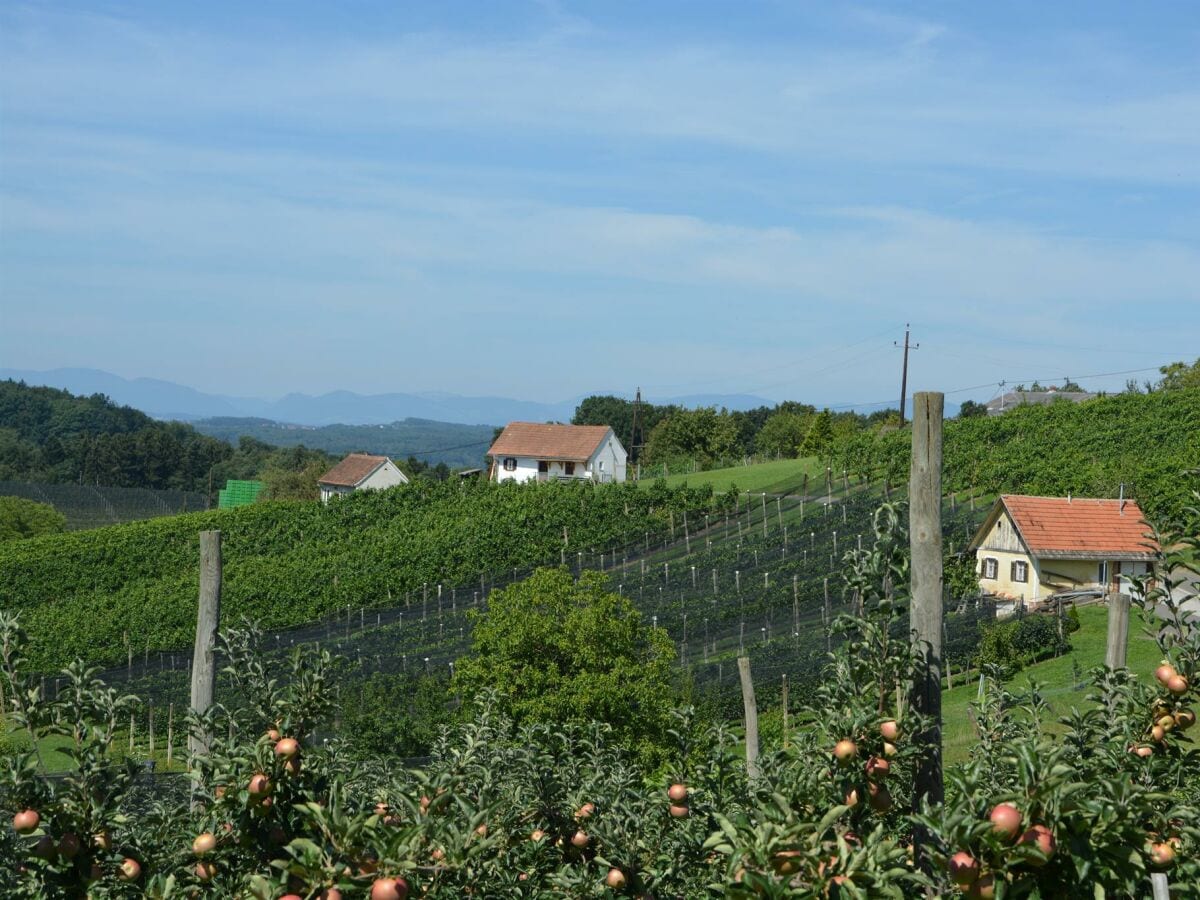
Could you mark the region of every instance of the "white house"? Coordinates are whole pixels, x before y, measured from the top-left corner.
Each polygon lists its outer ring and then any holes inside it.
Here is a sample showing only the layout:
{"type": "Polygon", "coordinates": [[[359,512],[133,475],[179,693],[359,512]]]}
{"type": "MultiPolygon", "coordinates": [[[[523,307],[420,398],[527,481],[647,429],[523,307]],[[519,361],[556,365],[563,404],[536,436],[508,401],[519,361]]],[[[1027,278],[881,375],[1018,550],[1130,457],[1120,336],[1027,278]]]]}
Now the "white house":
{"type": "Polygon", "coordinates": [[[583,426],[514,422],[507,425],[487,453],[492,459],[489,476],[492,481],[536,481],[585,479],[600,482],[622,482],[626,480],[627,452],[609,426],[583,426]]]}
{"type": "Polygon", "coordinates": [[[1128,593],[1132,576],[1151,575],[1158,546],[1135,501],[1126,500],[1040,497],[1002,494],[968,546],[976,552],[979,585],[984,592],[1032,603],[1058,591],[1088,589],[1128,593]]]}
{"type": "Polygon", "coordinates": [[[408,479],[388,457],[356,453],[350,454],[322,476],[319,482],[321,502],[327,502],[333,496],[349,494],[357,490],[379,490],[407,483],[408,479]]]}

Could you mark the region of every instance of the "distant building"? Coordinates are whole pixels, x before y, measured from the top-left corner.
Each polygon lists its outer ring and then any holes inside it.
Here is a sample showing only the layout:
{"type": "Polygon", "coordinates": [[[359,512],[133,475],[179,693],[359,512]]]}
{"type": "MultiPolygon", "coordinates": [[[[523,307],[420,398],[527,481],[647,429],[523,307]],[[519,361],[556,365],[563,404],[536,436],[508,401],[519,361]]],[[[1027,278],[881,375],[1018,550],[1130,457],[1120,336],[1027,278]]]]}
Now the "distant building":
{"type": "Polygon", "coordinates": [[[357,490],[379,490],[407,483],[408,479],[388,457],[356,453],[350,454],[322,476],[318,483],[321,502],[327,502],[333,496],[349,494],[357,490]]]}
{"type": "Polygon", "coordinates": [[[1078,403],[1096,397],[1096,393],[1071,391],[1060,391],[1053,388],[1042,391],[1011,391],[986,403],[988,416],[999,415],[1016,407],[1024,405],[1046,405],[1059,400],[1066,400],[1078,403]]]}
{"type": "Polygon", "coordinates": [[[622,482],[626,480],[627,453],[610,426],[582,426],[514,422],[507,425],[486,454],[492,458],[488,477],[493,481],[536,481],[585,479],[600,482],[622,482]]]}
{"type": "Polygon", "coordinates": [[[1158,547],[1136,503],[1129,500],[1039,497],[1002,494],[968,546],[976,552],[980,588],[984,592],[1030,603],[1062,590],[1095,590],[1129,592],[1129,577],[1150,574],[1158,547]]]}

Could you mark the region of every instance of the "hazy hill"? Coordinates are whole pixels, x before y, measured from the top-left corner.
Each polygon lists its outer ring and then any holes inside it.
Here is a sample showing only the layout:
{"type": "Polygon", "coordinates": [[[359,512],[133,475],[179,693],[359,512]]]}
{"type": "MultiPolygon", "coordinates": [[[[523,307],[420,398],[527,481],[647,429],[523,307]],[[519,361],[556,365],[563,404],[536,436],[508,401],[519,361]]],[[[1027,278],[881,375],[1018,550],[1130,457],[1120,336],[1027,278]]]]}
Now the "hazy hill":
{"type": "MultiPolygon", "coordinates": [[[[53,387],[84,395],[103,393],[119,404],[130,406],[157,418],[186,421],[223,417],[247,417],[304,425],[363,424],[386,425],[410,418],[469,425],[502,425],[512,420],[569,422],[581,397],[532,401],[500,397],[475,397],[437,392],[362,394],[341,390],[318,395],[291,393],[277,400],[209,394],[172,382],[147,378],[127,379],[101,370],[82,368],[63,368],[45,371],[0,369],[0,379],[14,379],[32,385],[53,387]]],[[[708,394],[668,398],[653,398],[655,403],[684,406],[713,405],[736,409],[748,409],[769,404],[769,400],[747,395],[708,394]]]]}
{"type": "Polygon", "coordinates": [[[383,454],[402,461],[411,455],[432,465],[442,462],[456,468],[480,466],[492,439],[495,428],[489,425],[466,425],[410,418],[392,423],[376,425],[348,425],[340,424],[321,426],[293,425],[256,418],[222,417],[198,420],[191,424],[200,432],[236,444],[241,436],[248,436],[275,446],[290,447],[300,445],[338,455],[358,451],[383,454]]]}

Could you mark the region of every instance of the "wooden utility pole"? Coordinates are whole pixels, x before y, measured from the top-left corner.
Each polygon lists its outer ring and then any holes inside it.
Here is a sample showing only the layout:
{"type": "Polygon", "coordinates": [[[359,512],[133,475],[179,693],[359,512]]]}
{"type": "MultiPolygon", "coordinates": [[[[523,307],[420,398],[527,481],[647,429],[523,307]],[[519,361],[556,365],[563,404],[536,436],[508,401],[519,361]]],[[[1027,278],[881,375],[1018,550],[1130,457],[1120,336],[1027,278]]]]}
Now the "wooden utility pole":
{"type": "Polygon", "coordinates": [[[908,354],[910,350],[919,349],[919,344],[910,344],[909,338],[910,334],[909,330],[910,326],[906,322],[906,328],[904,342],[902,346],[899,342],[894,342],[894,346],[898,347],[903,346],[902,380],[900,396],[900,422],[902,426],[905,421],[905,416],[907,385],[908,354]]]}
{"type": "MultiPolygon", "coordinates": [[[[941,506],[942,439],[944,394],[921,392],[914,397],[909,495],[910,499],[911,605],[910,617],[914,643],[925,663],[914,687],[913,708],[929,720],[928,728],[914,738],[924,751],[916,773],[913,800],[913,810],[919,810],[924,800],[939,806],[944,799],[941,734],[941,676],[943,597],[941,506]]],[[[929,862],[920,851],[926,835],[917,831],[918,859],[927,867],[929,862]]]]}
{"type": "Polygon", "coordinates": [[[737,660],[744,706],[747,773],[751,780],[758,778],[758,724],[756,703],[749,658],[745,656],[739,656],[737,660]]]}
{"type": "MultiPolygon", "coordinates": [[[[221,548],[221,532],[216,530],[200,532],[200,577],[199,600],[190,692],[190,707],[197,713],[205,713],[213,702],[215,682],[215,638],[219,628],[222,573],[221,548]]],[[[189,735],[189,754],[204,754],[208,752],[210,736],[206,734],[189,735]]]]}

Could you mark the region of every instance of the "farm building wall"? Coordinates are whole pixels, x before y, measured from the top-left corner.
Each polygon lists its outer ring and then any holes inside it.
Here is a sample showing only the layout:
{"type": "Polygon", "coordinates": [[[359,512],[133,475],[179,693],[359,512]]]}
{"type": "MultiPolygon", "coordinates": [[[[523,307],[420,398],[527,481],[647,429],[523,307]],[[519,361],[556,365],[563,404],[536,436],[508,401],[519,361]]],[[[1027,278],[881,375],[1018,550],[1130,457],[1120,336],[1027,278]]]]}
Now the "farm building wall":
{"type": "Polygon", "coordinates": [[[407,483],[408,479],[390,460],[373,472],[361,483],[356,487],[360,490],[380,490],[407,483]]]}

